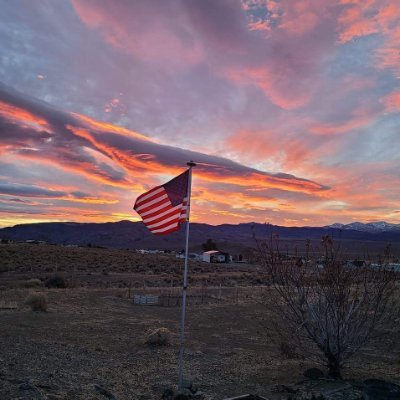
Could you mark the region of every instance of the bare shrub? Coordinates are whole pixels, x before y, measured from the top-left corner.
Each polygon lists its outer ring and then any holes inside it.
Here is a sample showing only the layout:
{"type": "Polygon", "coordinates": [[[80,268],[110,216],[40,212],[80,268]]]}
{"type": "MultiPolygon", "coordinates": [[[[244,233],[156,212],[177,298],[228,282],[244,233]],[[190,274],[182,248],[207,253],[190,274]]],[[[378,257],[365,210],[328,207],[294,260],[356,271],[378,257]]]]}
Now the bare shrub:
{"type": "Polygon", "coordinates": [[[33,312],[34,311],[46,312],[48,307],[47,298],[44,294],[40,293],[33,293],[29,295],[25,301],[25,305],[29,306],[33,312]]]}
{"type": "Polygon", "coordinates": [[[291,343],[290,343],[286,341],[280,341],[278,349],[282,356],[283,356],[288,359],[294,359],[299,358],[296,347],[293,342],[291,343]]]}
{"type": "Polygon", "coordinates": [[[48,288],[66,288],[67,286],[66,282],[63,276],[59,274],[56,274],[46,280],[45,282],[45,286],[48,288]]]}
{"type": "Polygon", "coordinates": [[[279,238],[272,235],[268,241],[257,241],[260,261],[270,276],[272,290],[265,300],[272,319],[271,324],[276,329],[278,336],[299,349],[305,358],[322,360],[328,368],[329,374],[334,379],[341,378],[341,371],[346,362],[366,344],[369,340],[383,329],[393,325],[399,315],[398,289],[395,273],[386,269],[385,264],[379,267],[366,264],[362,267],[350,266],[339,256],[330,237],[324,236],[322,243],[322,253],[312,256],[311,246],[308,241],[304,258],[290,256],[281,252],[279,248],[279,238]]]}
{"type": "Polygon", "coordinates": [[[154,346],[165,346],[170,344],[171,340],[171,332],[166,328],[158,328],[147,335],[145,342],[146,344],[154,346]]]}
{"type": "Polygon", "coordinates": [[[43,283],[40,279],[34,278],[30,279],[29,279],[23,282],[23,286],[26,288],[36,288],[44,286],[43,285],[43,283]]]}

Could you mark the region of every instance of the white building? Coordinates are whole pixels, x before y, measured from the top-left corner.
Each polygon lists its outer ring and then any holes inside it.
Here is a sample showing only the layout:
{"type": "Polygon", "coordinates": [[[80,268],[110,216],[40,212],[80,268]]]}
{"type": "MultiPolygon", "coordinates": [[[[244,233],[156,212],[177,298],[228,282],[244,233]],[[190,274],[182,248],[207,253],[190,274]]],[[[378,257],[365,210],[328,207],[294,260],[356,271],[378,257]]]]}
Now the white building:
{"type": "Polygon", "coordinates": [[[204,262],[213,263],[226,263],[230,261],[229,253],[225,253],[217,250],[209,250],[211,251],[204,252],[202,258],[204,262]]]}

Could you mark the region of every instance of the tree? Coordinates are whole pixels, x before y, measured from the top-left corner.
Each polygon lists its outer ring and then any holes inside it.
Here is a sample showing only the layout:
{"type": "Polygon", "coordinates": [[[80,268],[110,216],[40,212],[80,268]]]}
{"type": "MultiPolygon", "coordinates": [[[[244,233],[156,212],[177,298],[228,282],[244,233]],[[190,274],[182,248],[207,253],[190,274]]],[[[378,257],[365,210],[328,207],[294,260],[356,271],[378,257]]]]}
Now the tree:
{"type": "Polygon", "coordinates": [[[331,238],[325,236],[322,241],[322,254],[312,256],[311,245],[308,240],[303,262],[299,263],[299,257],[290,257],[279,250],[279,237],[272,235],[266,242],[257,241],[258,253],[261,264],[269,274],[271,279],[271,292],[265,302],[274,319],[272,324],[279,332],[280,337],[285,336],[290,343],[296,346],[303,357],[322,360],[327,367],[329,376],[340,380],[343,367],[352,356],[387,324],[393,324],[399,315],[398,290],[395,273],[387,269],[384,264],[378,268],[368,265],[361,267],[348,266],[339,256],[331,238]]]}
{"type": "Polygon", "coordinates": [[[215,241],[212,239],[207,239],[207,241],[206,242],[202,244],[203,251],[217,250],[217,246],[215,241]]]}

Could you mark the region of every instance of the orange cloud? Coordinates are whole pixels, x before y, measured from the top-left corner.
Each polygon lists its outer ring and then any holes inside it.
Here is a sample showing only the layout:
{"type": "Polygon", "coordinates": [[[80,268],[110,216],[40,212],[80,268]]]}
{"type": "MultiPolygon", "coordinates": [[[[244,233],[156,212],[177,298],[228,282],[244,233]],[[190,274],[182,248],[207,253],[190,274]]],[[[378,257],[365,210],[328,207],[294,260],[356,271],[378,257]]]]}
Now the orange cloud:
{"type": "Polygon", "coordinates": [[[22,127],[27,127],[32,128],[38,131],[42,130],[51,131],[51,130],[46,120],[26,110],[0,101],[0,117],[5,118],[10,121],[18,124],[22,127]]]}
{"type": "Polygon", "coordinates": [[[119,134],[136,139],[153,142],[155,141],[144,135],[128,129],[117,125],[101,121],[99,121],[84,115],[75,113],[70,113],[75,117],[86,125],[88,129],[94,130],[100,132],[109,132],[119,134]]]}
{"type": "MultiPolygon", "coordinates": [[[[143,170],[145,170],[149,173],[157,174],[161,171],[174,175],[180,172],[181,168],[173,166],[167,166],[161,163],[154,161],[154,155],[150,154],[136,154],[128,149],[125,151],[107,144],[107,145],[103,143],[87,130],[68,125],[67,127],[77,136],[84,138],[90,143],[99,151],[107,156],[114,161],[132,177],[139,177],[143,176],[143,170]]],[[[118,127],[115,127],[114,133],[120,133],[118,127]]],[[[100,123],[95,125],[98,128],[104,124],[100,123]]],[[[128,133],[123,130],[124,135],[128,133]]],[[[142,139],[141,134],[138,139],[142,139]]]]}
{"type": "Polygon", "coordinates": [[[241,130],[230,136],[225,143],[226,147],[240,154],[245,147],[246,151],[243,157],[250,161],[255,159],[260,160],[267,159],[278,164],[281,168],[290,169],[307,159],[311,152],[308,142],[303,138],[294,138],[283,135],[279,130],[274,131],[251,131],[241,130]]]}
{"type": "MultiPolygon", "coordinates": [[[[258,188],[274,188],[288,191],[310,193],[318,192],[325,189],[320,184],[310,181],[299,179],[293,176],[280,177],[278,173],[276,176],[266,176],[256,172],[252,172],[242,176],[222,176],[220,177],[224,182],[240,186],[247,187],[251,186],[258,188]]],[[[201,171],[200,174],[201,178],[210,182],[215,182],[217,175],[201,171]]]]}

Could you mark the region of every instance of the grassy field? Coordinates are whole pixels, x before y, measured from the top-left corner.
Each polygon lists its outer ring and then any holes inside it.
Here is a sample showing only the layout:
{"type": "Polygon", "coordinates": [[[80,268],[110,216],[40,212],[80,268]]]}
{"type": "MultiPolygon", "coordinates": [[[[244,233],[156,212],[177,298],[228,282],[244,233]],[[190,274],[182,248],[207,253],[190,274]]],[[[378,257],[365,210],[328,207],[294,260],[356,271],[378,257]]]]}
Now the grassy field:
{"type": "MultiPolygon", "coordinates": [[[[165,387],[175,384],[177,380],[178,331],[180,318],[180,307],[136,306],[128,296],[137,293],[179,293],[179,288],[171,288],[171,282],[178,287],[183,262],[169,256],[143,256],[127,251],[49,246],[11,245],[1,247],[0,302],[16,305],[16,309],[0,309],[0,399],[106,399],[94,386],[99,385],[113,393],[118,400],[158,400],[165,387]],[[50,289],[40,286],[33,288],[24,287],[27,280],[36,279],[43,281],[56,272],[63,274],[70,287],[65,289],[50,289]],[[151,347],[144,343],[148,332],[161,327],[168,328],[172,333],[171,344],[165,347],[151,347]],[[48,299],[48,313],[36,313],[23,306],[26,296],[32,292],[45,294],[48,299]]],[[[288,399],[282,386],[304,379],[302,372],[309,367],[318,366],[303,359],[292,358],[283,352],[279,337],[275,335],[262,300],[269,290],[263,283],[263,273],[255,266],[218,266],[192,262],[190,270],[192,288],[188,295],[200,293],[207,281],[209,302],[189,307],[187,322],[187,349],[185,357],[185,377],[191,380],[211,399],[219,400],[227,397],[251,392],[260,394],[270,399],[288,399]]],[[[383,332],[379,341],[373,342],[359,354],[345,370],[345,378],[361,380],[367,378],[380,378],[400,383],[400,344],[398,331],[383,332]]]]}
{"type": "MultiPolygon", "coordinates": [[[[8,245],[0,245],[0,284],[14,287],[26,280],[32,278],[44,279],[57,273],[63,275],[70,285],[88,287],[143,287],[180,286],[184,262],[173,255],[140,254],[133,251],[83,247],[70,247],[46,245],[12,244],[8,245]]],[[[262,284],[267,282],[266,278],[258,266],[243,264],[211,264],[189,261],[190,275],[189,280],[190,286],[217,285],[231,286],[236,285],[262,284]]]]}

